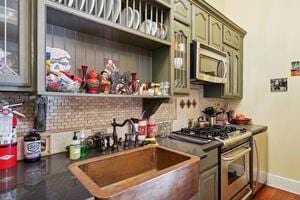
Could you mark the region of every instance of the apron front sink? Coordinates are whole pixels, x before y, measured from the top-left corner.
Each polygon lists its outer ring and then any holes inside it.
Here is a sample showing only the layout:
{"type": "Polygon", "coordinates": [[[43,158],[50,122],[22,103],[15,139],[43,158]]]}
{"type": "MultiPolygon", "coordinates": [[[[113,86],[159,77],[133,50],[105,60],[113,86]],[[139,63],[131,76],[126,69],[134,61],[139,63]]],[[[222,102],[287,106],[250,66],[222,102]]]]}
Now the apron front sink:
{"type": "Polygon", "coordinates": [[[145,200],[149,199],[164,200],[181,200],[188,199],[198,192],[199,188],[199,157],[190,155],[163,147],[144,147],[117,153],[110,155],[85,160],[74,163],[69,166],[70,170],[96,199],[116,199],[145,200]]]}

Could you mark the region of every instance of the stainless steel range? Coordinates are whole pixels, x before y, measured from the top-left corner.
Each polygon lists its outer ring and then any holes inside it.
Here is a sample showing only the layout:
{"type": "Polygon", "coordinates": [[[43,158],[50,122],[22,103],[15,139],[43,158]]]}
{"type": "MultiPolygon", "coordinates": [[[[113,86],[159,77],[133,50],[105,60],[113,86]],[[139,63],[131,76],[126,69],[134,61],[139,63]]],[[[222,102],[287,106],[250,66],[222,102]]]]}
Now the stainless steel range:
{"type": "Polygon", "coordinates": [[[168,136],[173,139],[199,144],[208,144],[214,140],[221,141],[223,145],[220,150],[220,160],[221,186],[220,199],[224,200],[235,199],[246,199],[252,195],[252,191],[250,187],[250,164],[249,164],[251,148],[249,143],[249,139],[251,136],[253,134],[245,129],[241,129],[231,126],[212,126],[214,127],[198,128],[185,128],[178,131],[173,132],[168,136]]]}

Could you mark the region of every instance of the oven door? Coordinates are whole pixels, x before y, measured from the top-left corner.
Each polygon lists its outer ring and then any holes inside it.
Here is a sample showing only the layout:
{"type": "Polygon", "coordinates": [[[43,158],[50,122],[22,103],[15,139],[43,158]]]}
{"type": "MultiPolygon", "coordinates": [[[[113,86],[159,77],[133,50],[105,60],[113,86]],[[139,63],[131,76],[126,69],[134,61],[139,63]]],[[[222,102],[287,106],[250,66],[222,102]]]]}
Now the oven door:
{"type": "Polygon", "coordinates": [[[221,156],[222,176],[222,199],[224,200],[228,200],[230,199],[246,186],[249,182],[249,157],[251,149],[251,148],[248,143],[243,145],[242,145],[222,154],[221,156]]]}

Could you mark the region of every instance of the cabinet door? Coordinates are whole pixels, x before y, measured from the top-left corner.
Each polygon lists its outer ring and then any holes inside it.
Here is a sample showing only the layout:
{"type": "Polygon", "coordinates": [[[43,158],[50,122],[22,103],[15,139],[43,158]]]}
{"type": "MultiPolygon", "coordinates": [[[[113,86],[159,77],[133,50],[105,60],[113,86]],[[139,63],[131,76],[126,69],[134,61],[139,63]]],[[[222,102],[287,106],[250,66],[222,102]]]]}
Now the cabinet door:
{"type": "Polygon", "coordinates": [[[183,24],[179,22],[175,21],[174,24],[174,59],[173,63],[174,75],[174,93],[181,94],[187,94],[189,93],[190,83],[189,77],[190,77],[190,44],[190,35],[191,35],[189,27],[188,27],[183,24]]]}
{"type": "Polygon", "coordinates": [[[217,200],[218,198],[218,168],[216,167],[213,168],[201,174],[200,175],[200,200],[217,200]]]}
{"type": "Polygon", "coordinates": [[[209,43],[211,46],[220,50],[222,50],[222,38],[223,28],[222,23],[215,19],[214,17],[210,16],[210,36],[209,43]]]}
{"type": "Polygon", "coordinates": [[[174,0],[174,13],[175,19],[184,23],[188,25],[190,25],[191,21],[191,4],[189,0],[174,0]]]}
{"type": "Polygon", "coordinates": [[[207,13],[201,9],[196,5],[192,5],[192,39],[203,43],[208,44],[208,35],[209,31],[208,30],[209,18],[208,13],[207,13]]]}
{"type": "Polygon", "coordinates": [[[224,97],[232,96],[232,67],[233,53],[233,49],[225,45],[224,46],[224,52],[225,50],[227,57],[226,55],[227,61],[226,60],[227,64],[227,80],[225,84],[224,85],[224,89],[223,93],[224,97]]]}
{"type": "Polygon", "coordinates": [[[233,50],[232,65],[232,92],[234,97],[241,97],[242,95],[242,78],[241,67],[241,63],[240,52],[237,50],[233,50]]]}
{"type": "Polygon", "coordinates": [[[18,0],[8,0],[6,6],[6,18],[5,15],[5,5],[4,0],[0,0],[0,5],[3,9],[0,9],[0,90],[23,90],[25,87],[30,88],[32,83],[31,78],[31,68],[30,59],[31,55],[30,46],[30,36],[29,32],[30,26],[30,1],[18,0]]]}
{"type": "Polygon", "coordinates": [[[224,28],[223,35],[223,42],[228,45],[235,48],[235,49],[239,49],[240,47],[240,38],[239,34],[229,28],[225,25],[224,24],[223,30],[224,28]]]}

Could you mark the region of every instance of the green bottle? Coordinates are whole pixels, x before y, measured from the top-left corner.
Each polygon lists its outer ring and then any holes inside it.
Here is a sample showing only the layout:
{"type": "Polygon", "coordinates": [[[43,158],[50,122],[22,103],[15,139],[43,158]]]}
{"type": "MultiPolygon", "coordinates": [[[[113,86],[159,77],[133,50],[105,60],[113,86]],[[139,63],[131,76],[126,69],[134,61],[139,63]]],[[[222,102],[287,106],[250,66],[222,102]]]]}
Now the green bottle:
{"type": "Polygon", "coordinates": [[[85,138],[84,129],[81,130],[80,141],[80,158],[86,158],[88,154],[88,150],[85,138]]]}

